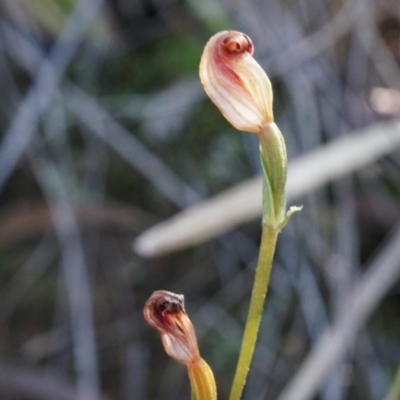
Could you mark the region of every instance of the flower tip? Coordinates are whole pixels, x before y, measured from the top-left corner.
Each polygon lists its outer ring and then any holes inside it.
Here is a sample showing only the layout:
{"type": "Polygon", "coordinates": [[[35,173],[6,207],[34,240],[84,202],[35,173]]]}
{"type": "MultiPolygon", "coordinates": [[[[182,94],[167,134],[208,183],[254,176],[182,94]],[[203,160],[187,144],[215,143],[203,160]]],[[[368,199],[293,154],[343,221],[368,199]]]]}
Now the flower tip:
{"type": "Polygon", "coordinates": [[[254,52],[254,48],[253,43],[249,36],[243,33],[236,31],[222,31],[223,37],[222,44],[225,48],[227,52],[234,53],[248,52],[251,56],[254,52]]]}
{"type": "Polygon", "coordinates": [[[170,316],[180,313],[185,313],[184,306],[184,297],[185,296],[166,291],[161,290],[155,291],[147,301],[143,310],[144,316],[148,323],[152,326],[159,330],[169,331],[172,327],[168,324],[170,316]]]}

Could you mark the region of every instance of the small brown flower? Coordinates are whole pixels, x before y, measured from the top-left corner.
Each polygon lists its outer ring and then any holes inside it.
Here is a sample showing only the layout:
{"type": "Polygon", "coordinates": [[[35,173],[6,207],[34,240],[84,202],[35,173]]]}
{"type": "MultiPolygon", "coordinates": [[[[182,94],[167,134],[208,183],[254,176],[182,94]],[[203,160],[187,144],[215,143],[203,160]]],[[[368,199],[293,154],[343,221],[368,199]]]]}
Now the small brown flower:
{"type": "Polygon", "coordinates": [[[176,361],[189,367],[190,366],[199,362],[200,356],[195,331],[193,326],[184,309],[184,296],[165,291],[155,291],[146,303],[144,309],[144,316],[149,323],[159,331],[164,348],[168,355],[175,359],[176,361]]]}

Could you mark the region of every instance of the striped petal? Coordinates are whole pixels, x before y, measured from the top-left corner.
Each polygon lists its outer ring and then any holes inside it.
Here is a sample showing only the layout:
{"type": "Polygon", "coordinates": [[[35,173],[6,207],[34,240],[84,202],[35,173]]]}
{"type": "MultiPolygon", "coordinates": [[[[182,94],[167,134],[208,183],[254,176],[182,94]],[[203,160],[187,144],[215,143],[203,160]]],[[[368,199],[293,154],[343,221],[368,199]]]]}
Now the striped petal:
{"type": "Polygon", "coordinates": [[[260,133],[262,126],[273,121],[272,104],[273,97],[270,81],[264,71],[252,56],[254,48],[251,39],[243,33],[235,31],[223,31],[213,36],[206,45],[200,63],[200,78],[206,92],[228,121],[237,129],[251,132],[260,133]]]}

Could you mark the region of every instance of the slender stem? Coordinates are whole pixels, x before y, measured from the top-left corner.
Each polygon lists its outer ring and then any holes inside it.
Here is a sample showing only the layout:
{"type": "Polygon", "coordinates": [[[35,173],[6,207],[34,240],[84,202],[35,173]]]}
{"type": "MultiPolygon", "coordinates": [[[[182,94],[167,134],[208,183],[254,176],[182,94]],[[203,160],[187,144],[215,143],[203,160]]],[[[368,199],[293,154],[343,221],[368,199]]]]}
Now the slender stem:
{"type": "Polygon", "coordinates": [[[269,283],[273,260],[279,229],[273,228],[264,224],[262,235],[259,256],[247,319],[238,362],[236,371],[230,394],[229,400],[240,400],[247,376],[254,350],[263,311],[265,299],[269,283]]]}
{"type": "Polygon", "coordinates": [[[191,385],[192,395],[192,400],[216,400],[217,398],[216,386],[213,374],[211,369],[208,365],[204,360],[200,358],[198,362],[188,367],[188,372],[191,385]]]}

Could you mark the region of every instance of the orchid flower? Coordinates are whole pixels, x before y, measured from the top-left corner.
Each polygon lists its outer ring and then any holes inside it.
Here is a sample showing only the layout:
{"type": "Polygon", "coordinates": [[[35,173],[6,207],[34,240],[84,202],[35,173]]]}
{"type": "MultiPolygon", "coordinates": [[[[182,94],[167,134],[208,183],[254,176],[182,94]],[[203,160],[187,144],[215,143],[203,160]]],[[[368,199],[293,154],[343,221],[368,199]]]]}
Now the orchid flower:
{"type": "Polygon", "coordinates": [[[206,92],[228,121],[237,129],[250,132],[260,133],[263,125],[273,122],[273,114],[272,107],[273,97],[271,84],[266,74],[253,57],[254,47],[250,38],[241,32],[233,31],[223,31],[213,36],[206,45],[200,63],[200,79],[206,92]]]}
{"type": "Polygon", "coordinates": [[[159,331],[164,348],[167,354],[175,360],[187,367],[192,389],[192,400],[216,400],[216,387],[212,371],[208,365],[200,356],[194,327],[186,313],[184,307],[184,296],[161,290],[153,293],[146,303],[143,312],[148,323],[159,331]]]}

